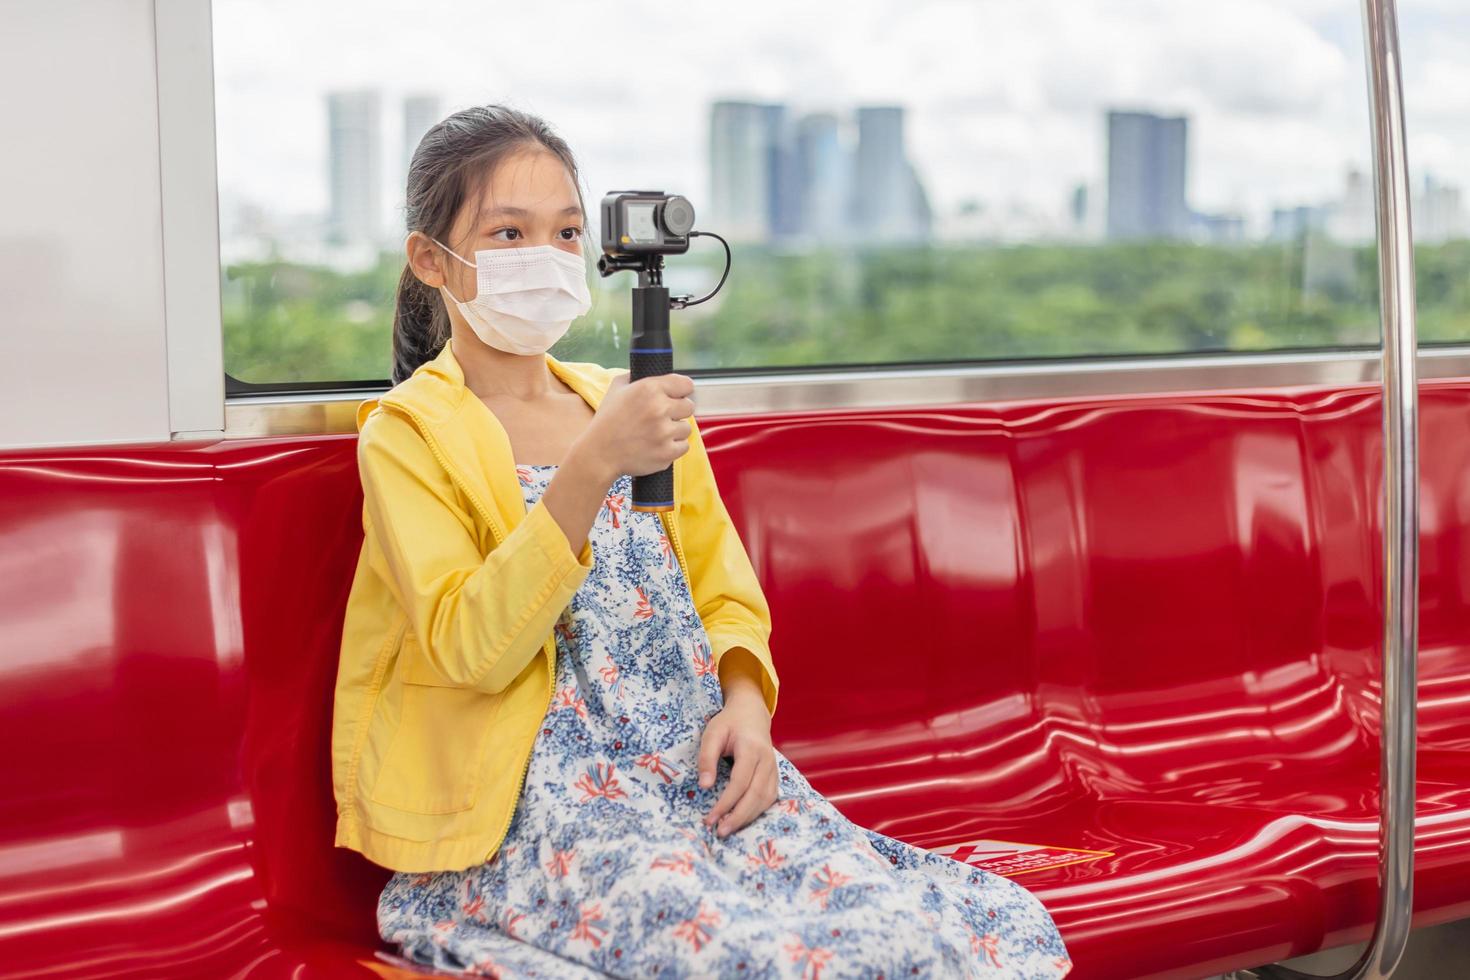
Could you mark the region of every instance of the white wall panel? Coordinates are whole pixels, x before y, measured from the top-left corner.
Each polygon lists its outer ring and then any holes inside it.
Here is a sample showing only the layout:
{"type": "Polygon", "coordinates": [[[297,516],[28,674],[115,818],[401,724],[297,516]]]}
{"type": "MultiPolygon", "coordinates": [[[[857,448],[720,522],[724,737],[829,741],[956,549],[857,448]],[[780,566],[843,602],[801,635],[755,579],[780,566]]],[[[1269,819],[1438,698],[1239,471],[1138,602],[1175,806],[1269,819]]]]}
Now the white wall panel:
{"type": "Polygon", "coordinates": [[[150,0],[0,0],[0,107],[4,148],[0,157],[0,367],[0,449],[159,440],[170,438],[153,4],[150,0]]]}

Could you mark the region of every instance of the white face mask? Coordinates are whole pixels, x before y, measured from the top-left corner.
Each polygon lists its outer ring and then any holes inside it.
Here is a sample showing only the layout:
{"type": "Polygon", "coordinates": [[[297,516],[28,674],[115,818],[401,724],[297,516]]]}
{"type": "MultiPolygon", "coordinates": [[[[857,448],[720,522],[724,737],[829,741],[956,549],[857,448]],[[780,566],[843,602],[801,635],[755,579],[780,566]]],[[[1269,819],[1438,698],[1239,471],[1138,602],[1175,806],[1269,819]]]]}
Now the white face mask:
{"type": "Polygon", "coordinates": [[[550,245],[477,250],[473,264],[431,237],[446,252],[477,271],[477,295],[472,301],[460,302],[443,286],[444,295],[454,301],[477,336],[488,345],[513,354],[536,354],[545,352],[563,336],[574,319],[590,310],[591,300],[582,257],[550,245]]]}

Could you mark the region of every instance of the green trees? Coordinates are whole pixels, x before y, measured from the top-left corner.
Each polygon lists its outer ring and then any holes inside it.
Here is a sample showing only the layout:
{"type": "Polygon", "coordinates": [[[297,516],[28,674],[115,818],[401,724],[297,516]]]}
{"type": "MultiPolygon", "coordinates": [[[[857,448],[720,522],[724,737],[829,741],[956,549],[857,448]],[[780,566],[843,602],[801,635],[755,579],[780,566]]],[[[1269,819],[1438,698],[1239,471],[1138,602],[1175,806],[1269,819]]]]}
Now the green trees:
{"type": "MultiPolygon", "coordinates": [[[[1293,242],[1211,246],[1164,242],[797,250],[740,246],[730,278],[716,299],[673,315],[679,369],[1057,357],[1272,349],[1375,344],[1379,335],[1374,247],[1349,247],[1314,237],[1293,242]]],[[[403,257],[385,253],[369,271],[346,273],[277,261],[238,264],[224,270],[225,368],[244,382],[273,382],[386,379],[393,303],[403,257]]],[[[1459,241],[1415,250],[1421,336],[1424,341],[1470,341],[1470,242],[1459,241]]],[[[630,273],[594,283],[594,306],[553,350],[559,358],[627,363],[630,273]]],[[[711,285],[718,276],[717,256],[688,256],[669,263],[687,271],[702,266],[711,285]]]]}

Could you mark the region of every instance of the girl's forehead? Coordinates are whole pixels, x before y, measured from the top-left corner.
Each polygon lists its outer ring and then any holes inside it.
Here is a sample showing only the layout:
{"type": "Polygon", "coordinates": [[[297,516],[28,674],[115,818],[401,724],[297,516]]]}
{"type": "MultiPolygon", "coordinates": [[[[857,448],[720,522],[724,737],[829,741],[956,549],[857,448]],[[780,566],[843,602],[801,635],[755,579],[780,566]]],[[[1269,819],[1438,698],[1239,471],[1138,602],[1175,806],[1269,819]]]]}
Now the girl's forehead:
{"type": "Polygon", "coordinates": [[[504,159],[488,176],[480,190],[479,209],[483,212],[559,213],[570,207],[579,210],[575,183],[566,167],[558,157],[546,150],[529,150],[516,153],[504,159]]]}

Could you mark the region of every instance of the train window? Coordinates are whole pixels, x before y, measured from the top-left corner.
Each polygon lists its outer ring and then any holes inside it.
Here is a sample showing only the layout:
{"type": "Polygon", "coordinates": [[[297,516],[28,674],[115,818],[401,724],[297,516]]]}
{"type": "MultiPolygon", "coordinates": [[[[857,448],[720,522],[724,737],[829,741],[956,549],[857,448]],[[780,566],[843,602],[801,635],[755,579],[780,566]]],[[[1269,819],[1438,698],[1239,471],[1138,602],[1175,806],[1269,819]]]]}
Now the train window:
{"type": "Polygon", "coordinates": [[[1456,0],[1434,0],[1404,4],[1411,9],[1399,13],[1408,153],[1412,182],[1412,217],[1415,246],[1417,319],[1419,338],[1426,343],[1463,343],[1470,340],[1470,63],[1466,38],[1470,36],[1470,7],[1456,0]]]}
{"type": "MultiPolygon", "coordinates": [[[[402,263],[402,198],[406,163],[422,132],[453,109],[500,100],[547,118],[578,154],[589,208],[609,189],[660,186],[694,201],[698,227],[726,235],[734,249],[733,275],[715,301],[674,314],[680,370],[728,370],[1342,347],[1377,344],[1378,322],[1371,167],[1359,9],[1345,0],[976,3],[755,1],[721,8],[717,19],[677,16],[655,3],[502,5],[214,0],[225,365],[234,389],[379,383],[388,376],[392,307],[402,263]]],[[[1470,181],[1463,51],[1451,56],[1467,15],[1407,4],[1401,14],[1421,278],[1420,315],[1425,340],[1464,340],[1470,331],[1465,187],[1470,181]]],[[[589,268],[595,305],[552,351],[560,357],[626,364],[629,275],[601,279],[589,268]]],[[[666,275],[674,291],[701,292],[718,277],[724,253],[705,238],[666,275]]],[[[585,241],[596,250],[595,213],[585,241]]]]}

